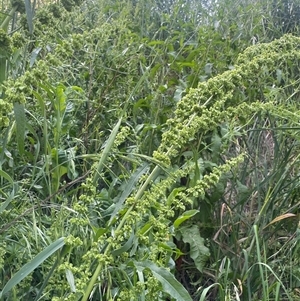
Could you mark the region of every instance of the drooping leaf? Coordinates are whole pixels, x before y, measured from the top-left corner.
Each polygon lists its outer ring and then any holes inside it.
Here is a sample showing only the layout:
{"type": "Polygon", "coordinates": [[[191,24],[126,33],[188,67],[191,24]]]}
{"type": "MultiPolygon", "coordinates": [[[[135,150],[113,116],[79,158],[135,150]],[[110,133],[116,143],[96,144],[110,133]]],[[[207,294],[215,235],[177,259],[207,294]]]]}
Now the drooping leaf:
{"type": "Polygon", "coordinates": [[[14,198],[15,196],[15,192],[13,189],[12,191],[7,198],[5,202],[1,203],[0,209],[0,213],[2,213],[7,207],[14,198]]]}
{"type": "Polygon", "coordinates": [[[275,218],[268,224],[264,227],[264,229],[273,224],[277,222],[281,221],[285,219],[293,217],[292,218],[298,217],[296,216],[298,215],[291,213],[288,213],[278,216],[275,218]]]}
{"type": "Polygon", "coordinates": [[[178,301],[192,301],[192,298],[180,282],[178,282],[174,276],[166,269],[161,267],[159,267],[152,262],[148,261],[145,261],[141,262],[136,262],[134,263],[137,269],[140,271],[144,268],[148,268],[152,273],[153,275],[161,284],[164,292],[168,294],[173,298],[178,301]]]}
{"type": "Polygon", "coordinates": [[[0,177],[2,177],[9,181],[9,182],[12,186],[14,183],[14,182],[10,175],[5,172],[4,171],[0,169],[0,177]]]}
{"type": "Polygon", "coordinates": [[[204,239],[200,236],[199,229],[196,224],[191,226],[187,226],[187,227],[180,228],[180,231],[182,235],[182,238],[184,242],[189,244],[190,246],[190,255],[199,271],[202,272],[206,262],[208,259],[210,255],[209,249],[204,245],[204,239]]]}

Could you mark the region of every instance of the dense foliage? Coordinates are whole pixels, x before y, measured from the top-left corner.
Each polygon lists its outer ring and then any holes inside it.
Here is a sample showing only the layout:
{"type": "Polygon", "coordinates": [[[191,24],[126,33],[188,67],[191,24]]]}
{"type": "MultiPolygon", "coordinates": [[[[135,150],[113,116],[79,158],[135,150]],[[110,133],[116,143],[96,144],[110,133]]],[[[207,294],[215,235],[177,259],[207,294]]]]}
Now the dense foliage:
{"type": "Polygon", "coordinates": [[[83,1],[65,0],[51,4],[27,1],[2,2],[0,18],[0,182],[0,268],[0,300],[123,300],[264,300],[300,300],[299,197],[299,141],[300,42],[298,25],[300,5],[297,1],[245,0],[236,1],[158,0],[83,1]]]}

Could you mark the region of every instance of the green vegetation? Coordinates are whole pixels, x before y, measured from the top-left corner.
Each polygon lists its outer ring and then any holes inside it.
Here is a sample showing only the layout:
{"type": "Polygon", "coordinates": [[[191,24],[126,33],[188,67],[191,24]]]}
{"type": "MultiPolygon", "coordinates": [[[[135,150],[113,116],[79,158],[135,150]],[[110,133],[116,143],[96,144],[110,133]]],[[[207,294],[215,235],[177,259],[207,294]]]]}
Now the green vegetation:
{"type": "Polygon", "coordinates": [[[299,1],[243,0],[210,1],[184,0],[113,0],[81,1],[64,0],[49,4],[26,0],[9,2],[3,1],[0,22],[0,300],[102,301],[193,300],[246,301],[300,300],[300,194],[299,171],[300,136],[299,132],[300,52],[299,24],[300,6],[299,1]]]}

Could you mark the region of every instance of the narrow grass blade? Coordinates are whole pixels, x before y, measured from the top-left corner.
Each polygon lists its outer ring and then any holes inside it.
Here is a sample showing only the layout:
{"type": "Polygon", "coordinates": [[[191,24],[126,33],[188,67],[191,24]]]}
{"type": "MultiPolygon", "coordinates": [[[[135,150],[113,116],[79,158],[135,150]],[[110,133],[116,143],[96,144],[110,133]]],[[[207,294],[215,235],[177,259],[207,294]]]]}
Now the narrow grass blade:
{"type": "Polygon", "coordinates": [[[223,287],[218,283],[215,283],[213,284],[208,287],[204,289],[202,293],[199,301],[204,301],[206,300],[206,296],[209,291],[215,287],[219,287],[221,291],[222,289],[223,291],[223,287]]]}
{"type": "Polygon", "coordinates": [[[15,103],[14,106],[14,111],[16,123],[16,132],[18,148],[21,155],[23,155],[25,151],[24,149],[25,131],[26,126],[25,111],[24,104],[20,103],[15,103]]]}
{"type": "Polygon", "coordinates": [[[12,186],[14,184],[13,179],[10,177],[11,176],[7,174],[7,173],[0,169],[0,177],[1,177],[5,178],[12,186]]]}
{"type": "Polygon", "coordinates": [[[19,283],[44,261],[59,249],[65,244],[64,239],[64,237],[62,237],[57,240],[47,247],[28,263],[23,266],[6,284],[3,289],[0,293],[0,299],[16,285],[19,283]]]}
{"type": "Polygon", "coordinates": [[[113,129],[107,141],[100,160],[99,161],[97,168],[97,170],[94,175],[93,182],[93,183],[95,186],[100,176],[102,169],[110,151],[112,147],[117,134],[120,126],[121,124],[122,118],[120,118],[118,122],[113,129]]]}
{"type": "Polygon", "coordinates": [[[29,32],[32,36],[33,30],[33,13],[31,8],[31,4],[30,0],[25,0],[25,8],[27,21],[28,25],[29,32]]]}
{"type": "Polygon", "coordinates": [[[4,178],[5,179],[10,183],[12,187],[12,191],[11,192],[7,198],[5,202],[1,203],[0,209],[0,213],[2,213],[10,203],[13,199],[17,190],[18,190],[18,186],[17,185],[13,180],[7,173],[0,169],[0,178],[4,178]]]}
{"type": "MultiPolygon", "coordinates": [[[[1,84],[6,80],[6,76],[7,62],[6,58],[0,58],[0,84],[1,84]]],[[[0,95],[1,97],[1,92],[0,95]]]]}
{"type": "Polygon", "coordinates": [[[13,199],[15,195],[14,190],[13,190],[8,197],[5,202],[2,203],[0,207],[0,214],[3,212],[13,199]]]}

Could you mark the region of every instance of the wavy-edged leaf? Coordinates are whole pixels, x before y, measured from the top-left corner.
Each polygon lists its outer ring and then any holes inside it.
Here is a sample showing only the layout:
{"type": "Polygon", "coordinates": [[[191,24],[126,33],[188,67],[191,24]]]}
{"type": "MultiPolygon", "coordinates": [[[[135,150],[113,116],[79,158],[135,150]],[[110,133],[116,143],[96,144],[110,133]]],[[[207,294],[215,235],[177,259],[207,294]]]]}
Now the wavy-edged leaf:
{"type": "Polygon", "coordinates": [[[61,237],[47,247],[29,262],[22,267],[6,284],[3,289],[0,293],[0,299],[16,285],[19,283],[35,269],[49,257],[59,249],[65,244],[64,239],[64,237],[61,237]]]}
{"type": "Polygon", "coordinates": [[[178,301],[192,301],[192,298],[180,282],[177,281],[173,274],[170,273],[167,269],[160,267],[159,267],[152,262],[148,261],[144,261],[142,262],[134,262],[134,263],[136,267],[139,271],[143,268],[147,268],[151,271],[153,275],[162,285],[163,291],[168,294],[173,298],[178,301]]]}
{"type": "Polygon", "coordinates": [[[204,245],[204,239],[200,236],[199,229],[196,225],[191,225],[193,226],[180,228],[180,231],[182,235],[182,238],[185,243],[189,243],[190,247],[190,255],[199,271],[202,272],[206,262],[208,259],[210,255],[209,249],[204,245]]]}

